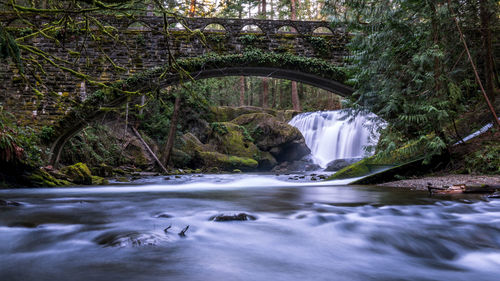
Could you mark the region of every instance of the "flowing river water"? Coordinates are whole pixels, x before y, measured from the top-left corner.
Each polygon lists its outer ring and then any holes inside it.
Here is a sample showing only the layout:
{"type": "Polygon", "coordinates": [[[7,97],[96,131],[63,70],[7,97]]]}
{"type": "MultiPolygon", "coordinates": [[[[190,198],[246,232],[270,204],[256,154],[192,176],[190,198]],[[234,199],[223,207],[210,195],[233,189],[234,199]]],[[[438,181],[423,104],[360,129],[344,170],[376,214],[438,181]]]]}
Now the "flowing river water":
{"type": "Polygon", "coordinates": [[[288,180],[288,176],[242,174],[238,175],[192,175],[170,180],[154,177],[130,184],[93,187],[22,189],[0,190],[0,198],[4,200],[0,210],[0,280],[279,280],[498,280],[500,273],[500,201],[479,196],[430,198],[427,193],[365,186],[346,186],[344,182],[300,182],[288,180]],[[255,220],[235,221],[214,221],[214,215],[234,215],[244,213],[255,220]],[[7,205],[5,200],[19,202],[19,206],[7,205]],[[184,237],[177,234],[189,225],[184,237]]]}

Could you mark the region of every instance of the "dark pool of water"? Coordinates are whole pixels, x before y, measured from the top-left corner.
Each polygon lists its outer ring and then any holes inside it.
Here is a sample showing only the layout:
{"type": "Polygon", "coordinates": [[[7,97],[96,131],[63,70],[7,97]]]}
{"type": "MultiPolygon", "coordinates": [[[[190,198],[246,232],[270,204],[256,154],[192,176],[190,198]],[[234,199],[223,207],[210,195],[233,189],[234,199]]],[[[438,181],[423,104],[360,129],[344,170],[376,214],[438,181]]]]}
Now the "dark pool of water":
{"type": "Polygon", "coordinates": [[[0,280],[500,280],[500,201],[488,200],[480,196],[464,197],[429,198],[426,192],[416,192],[326,183],[293,183],[280,180],[273,176],[242,175],[193,177],[167,181],[162,178],[152,178],[130,185],[83,188],[0,190],[0,199],[20,202],[22,206],[0,206],[0,280]],[[255,216],[257,220],[217,222],[209,219],[220,214],[232,215],[242,213],[255,216]],[[189,224],[185,237],[177,235],[189,224]]]}

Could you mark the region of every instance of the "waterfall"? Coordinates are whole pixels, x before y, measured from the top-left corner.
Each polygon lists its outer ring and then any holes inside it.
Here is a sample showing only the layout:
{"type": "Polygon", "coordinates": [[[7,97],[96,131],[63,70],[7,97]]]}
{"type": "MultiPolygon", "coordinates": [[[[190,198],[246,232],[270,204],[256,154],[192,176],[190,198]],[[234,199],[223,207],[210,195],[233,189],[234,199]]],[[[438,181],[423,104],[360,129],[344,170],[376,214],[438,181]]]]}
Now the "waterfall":
{"type": "Polygon", "coordinates": [[[341,159],[360,158],[369,156],[364,148],[368,146],[376,144],[378,136],[372,136],[368,128],[373,123],[368,116],[359,116],[352,120],[342,120],[345,114],[340,110],[332,111],[310,112],[297,115],[288,123],[299,129],[304,136],[307,146],[310,148],[313,161],[324,169],[331,160],[341,159]]]}

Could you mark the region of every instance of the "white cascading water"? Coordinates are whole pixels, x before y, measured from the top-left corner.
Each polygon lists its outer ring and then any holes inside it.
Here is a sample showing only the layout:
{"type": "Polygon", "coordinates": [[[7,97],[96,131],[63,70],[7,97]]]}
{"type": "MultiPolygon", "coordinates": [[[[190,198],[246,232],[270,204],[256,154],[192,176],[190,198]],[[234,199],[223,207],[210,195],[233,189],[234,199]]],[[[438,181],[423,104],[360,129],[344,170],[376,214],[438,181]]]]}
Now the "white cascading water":
{"type": "Polygon", "coordinates": [[[331,161],[338,159],[360,158],[369,156],[364,148],[368,146],[376,144],[378,136],[372,136],[368,128],[372,122],[369,118],[361,116],[356,117],[355,119],[350,121],[341,119],[346,115],[341,110],[331,111],[310,112],[297,115],[288,123],[299,129],[305,139],[307,146],[310,148],[313,161],[324,169],[331,161]]]}

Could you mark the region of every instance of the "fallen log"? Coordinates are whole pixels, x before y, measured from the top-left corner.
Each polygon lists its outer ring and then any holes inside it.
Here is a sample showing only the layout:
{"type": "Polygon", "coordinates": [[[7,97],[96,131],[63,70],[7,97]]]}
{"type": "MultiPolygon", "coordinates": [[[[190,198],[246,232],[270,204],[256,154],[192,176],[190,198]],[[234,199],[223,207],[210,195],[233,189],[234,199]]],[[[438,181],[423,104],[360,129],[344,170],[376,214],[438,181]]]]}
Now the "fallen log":
{"type": "Polygon", "coordinates": [[[464,193],[492,193],[498,190],[500,190],[500,185],[482,185],[480,186],[466,186],[464,193]]]}
{"type": "Polygon", "coordinates": [[[438,187],[434,187],[429,183],[427,187],[428,189],[430,197],[434,194],[459,194],[463,193],[467,194],[478,193],[493,193],[496,191],[500,190],[500,185],[472,185],[468,186],[464,184],[455,185],[449,186],[438,187]]]}

